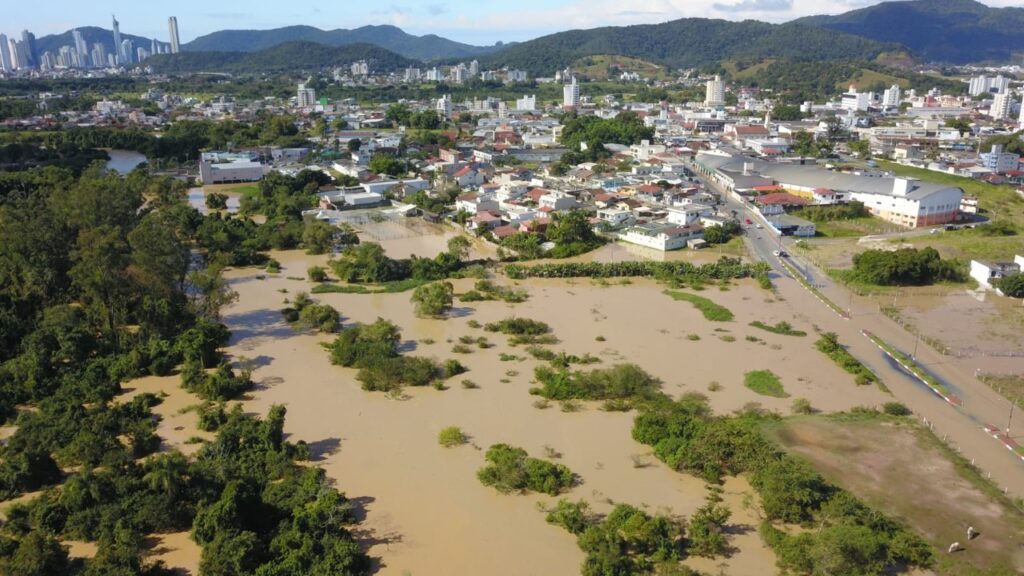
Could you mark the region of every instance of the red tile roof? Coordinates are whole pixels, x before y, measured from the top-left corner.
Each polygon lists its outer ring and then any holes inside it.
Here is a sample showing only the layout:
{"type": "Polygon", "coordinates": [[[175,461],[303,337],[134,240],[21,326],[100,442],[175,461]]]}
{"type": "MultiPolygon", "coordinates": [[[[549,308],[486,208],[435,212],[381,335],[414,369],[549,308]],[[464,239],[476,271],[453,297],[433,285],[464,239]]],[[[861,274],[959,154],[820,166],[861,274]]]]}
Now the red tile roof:
{"type": "Polygon", "coordinates": [[[779,192],[768,194],[755,198],[755,202],[765,205],[804,205],[808,204],[808,200],[791,194],[779,192]]]}

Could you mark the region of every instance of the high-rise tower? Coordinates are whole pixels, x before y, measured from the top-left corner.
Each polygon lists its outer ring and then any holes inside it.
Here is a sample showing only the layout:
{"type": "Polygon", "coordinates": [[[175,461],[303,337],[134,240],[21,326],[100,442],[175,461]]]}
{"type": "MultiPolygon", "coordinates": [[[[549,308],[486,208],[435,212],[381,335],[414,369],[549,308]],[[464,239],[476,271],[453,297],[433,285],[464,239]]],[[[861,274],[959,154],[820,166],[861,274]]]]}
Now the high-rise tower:
{"type": "Polygon", "coordinates": [[[126,60],[122,47],[122,41],[118,22],[115,16],[112,15],[112,27],[113,33],[114,51],[117,55],[117,64],[124,64],[126,60]]]}
{"type": "Polygon", "coordinates": [[[37,51],[35,35],[26,30],[22,30],[22,41],[24,45],[25,57],[28,67],[38,67],[40,62],[40,58],[37,51]]]}
{"type": "Polygon", "coordinates": [[[171,54],[178,54],[180,47],[178,25],[176,17],[173,16],[168,19],[171,50],[171,54]]]}

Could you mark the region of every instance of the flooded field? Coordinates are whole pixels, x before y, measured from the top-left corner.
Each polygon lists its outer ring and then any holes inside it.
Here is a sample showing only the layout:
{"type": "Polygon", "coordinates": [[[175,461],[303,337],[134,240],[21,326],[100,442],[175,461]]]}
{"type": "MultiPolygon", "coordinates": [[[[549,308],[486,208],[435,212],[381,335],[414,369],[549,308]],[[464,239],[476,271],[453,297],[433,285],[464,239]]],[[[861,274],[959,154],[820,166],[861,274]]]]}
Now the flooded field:
{"type": "MultiPolygon", "coordinates": [[[[240,269],[229,276],[241,299],[224,313],[233,334],[229,353],[255,361],[257,388],[245,408],[262,414],[275,403],[288,406],[287,434],[310,443],[318,462],[366,515],[358,533],[384,574],[578,574],[583,555],[570,534],[546,523],[537,505],[555,502],[548,496],[502,495],[478,482],[475,471],[483,465],[483,450],[500,441],[523,447],[532,455],[554,454],[583,481],[563,497],[587,500],[599,512],[608,511],[613,503],[629,503],[649,511],[688,515],[701,505],[708,488],[701,480],[669,470],[631,437],[632,414],[600,411],[595,404],[573,413],[535,407],[529,391],[535,362],[500,336],[469,327],[470,320],[483,324],[515,315],[548,322],[561,342],[551,349],[602,358],[602,366],[634,361],[662,380],[667,393],[701,392],[708,395],[715,411],[726,414],[755,401],[766,409],[788,414],[793,398],[807,398],[816,409],[830,411],[883,403],[887,398],[875,387],[855,387],[851,376],[813,349],[814,334],[799,338],[772,334],[746,325],[755,319],[771,324],[786,319],[799,329],[814,332],[789,305],[745,280],[724,290],[715,287],[700,293],[736,313],[734,322],[710,323],[690,303],[671,300],[653,280],[598,284],[589,280],[534,280],[517,283],[531,293],[529,301],[516,305],[489,301],[457,306],[450,320],[421,319],[414,316],[408,294],[325,294],[314,297],[339,309],[346,325],[387,318],[401,327],[405,353],[461,361],[470,371],[448,383],[448,390],[408,389],[400,401],[360,389],[353,370],[331,366],[321,344],[331,338],[296,332],[280,318],[285,299],[312,286],[287,277],[303,277],[308,266],[324,263],[325,258],[287,251],[271,255],[283,264],[280,275],[240,269]],[[745,372],[769,368],[779,376],[789,398],[762,397],[742,385],[745,372]],[[459,425],[470,437],[470,445],[447,450],[436,443],[439,429],[459,425]],[[464,355],[451,352],[459,336],[484,336],[496,346],[464,355]],[[466,390],[457,383],[467,377],[480,387],[466,390]],[[501,362],[501,353],[516,355],[517,360],[501,362]]],[[[738,528],[731,542],[739,551],[726,560],[729,574],[760,574],[775,561],[754,529],[758,520],[742,504],[752,490],[742,477],[729,481],[725,491],[738,528]]],[[[414,237],[382,241],[390,256],[430,256],[444,248],[445,236],[425,242],[414,237]]],[[[688,565],[714,571],[724,560],[689,559],[688,565]]],[[[473,280],[456,281],[456,294],[471,288],[473,280]]]]}

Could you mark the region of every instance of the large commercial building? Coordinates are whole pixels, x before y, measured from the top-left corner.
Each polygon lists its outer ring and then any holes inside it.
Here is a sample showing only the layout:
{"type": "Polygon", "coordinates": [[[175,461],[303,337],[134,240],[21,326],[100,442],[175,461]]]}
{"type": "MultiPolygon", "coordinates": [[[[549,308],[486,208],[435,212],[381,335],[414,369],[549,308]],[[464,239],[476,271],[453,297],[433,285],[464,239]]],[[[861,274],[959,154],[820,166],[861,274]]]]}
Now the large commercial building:
{"type": "Polygon", "coordinates": [[[204,185],[239,182],[252,182],[261,180],[268,169],[251,155],[246,153],[216,152],[203,152],[200,157],[200,177],[204,185]]]}
{"type": "Polygon", "coordinates": [[[179,53],[180,47],[180,43],[177,18],[173,16],[168,19],[171,53],[174,54],[179,53]]]}
{"type": "Polygon", "coordinates": [[[697,156],[697,164],[729,190],[741,190],[768,183],[785,189],[799,195],[812,195],[826,189],[842,195],[850,200],[862,202],[873,215],[884,220],[911,228],[944,224],[957,219],[963,192],[961,188],[904,178],[863,176],[828,170],[812,165],[769,162],[723,153],[702,153],[697,156]]]}

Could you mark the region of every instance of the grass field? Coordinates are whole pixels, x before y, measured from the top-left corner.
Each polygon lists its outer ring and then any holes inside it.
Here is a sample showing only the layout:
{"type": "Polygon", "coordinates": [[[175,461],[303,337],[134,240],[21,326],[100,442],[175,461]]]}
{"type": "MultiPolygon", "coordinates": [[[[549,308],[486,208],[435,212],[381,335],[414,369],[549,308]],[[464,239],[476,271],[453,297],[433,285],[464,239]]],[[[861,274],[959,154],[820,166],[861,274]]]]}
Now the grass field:
{"type": "Polygon", "coordinates": [[[957,454],[944,445],[929,431],[912,420],[878,417],[834,416],[810,416],[789,419],[767,425],[767,433],[788,451],[806,459],[830,481],[848,490],[875,508],[910,525],[936,548],[937,564],[934,570],[940,574],[1014,574],[1024,570],[1024,550],[1018,545],[1024,538],[1024,513],[957,454]],[[956,554],[947,554],[946,550],[951,542],[960,542],[964,549],[956,554]],[[970,542],[966,538],[966,528],[973,525],[981,534],[970,542]]]}
{"type": "MultiPolygon", "coordinates": [[[[668,75],[664,67],[639,59],[624,56],[612,55],[597,55],[586,57],[576,61],[572,66],[575,71],[582,75],[592,79],[604,80],[609,78],[609,68],[613,66],[621,70],[638,73],[642,77],[659,80],[668,80],[668,75]]],[[[618,81],[618,75],[610,79],[618,81]]]]}
{"type": "Polygon", "coordinates": [[[1016,192],[1014,187],[1006,185],[996,186],[970,179],[902,165],[897,163],[879,160],[878,164],[880,168],[893,171],[900,176],[910,176],[924,181],[960,187],[966,194],[977,196],[983,213],[994,219],[1004,219],[1019,223],[1024,222],[1024,200],[1016,192]]]}
{"type": "Polygon", "coordinates": [[[234,183],[232,184],[220,184],[203,186],[204,191],[208,192],[216,192],[224,194],[231,193],[235,193],[245,195],[259,193],[259,185],[256,183],[234,183]]]}
{"type": "Polygon", "coordinates": [[[979,379],[1007,399],[1021,407],[1024,408],[1024,375],[1016,374],[982,374],[979,379]]]}
{"type": "MultiPolygon", "coordinates": [[[[957,258],[965,261],[977,259],[1005,261],[1012,260],[1014,254],[1024,254],[1024,235],[1020,234],[1013,236],[985,236],[983,227],[973,229],[964,229],[908,238],[901,240],[920,248],[928,246],[935,248],[945,258],[957,258]]],[[[1024,223],[1024,219],[1016,221],[1024,223]]]]}
{"type": "Polygon", "coordinates": [[[868,89],[880,83],[889,86],[893,84],[898,84],[904,89],[909,88],[910,84],[908,80],[866,69],[862,69],[859,73],[848,79],[837,83],[836,88],[845,92],[852,83],[859,90],[864,89],[868,89]]]}
{"type": "Polygon", "coordinates": [[[833,238],[854,237],[886,233],[903,230],[901,226],[873,217],[865,217],[845,220],[815,221],[817,231],[820,236],[833,238]]]}
{"type": "Polygon", "coordinates": [[[667,290],[663,293],[678,301],[685,301],[689,302],[700,311],[707,320],[717,322],[726,322],[731,321],[734,317],[733,313],[728,309],[723,306],[719,305],[708,299],[697,295],[685,292],[667,290]]]}
{"type": "Polygon", "coordinates": [[[776,61],[773,59],[767,59],[762,62],[757,63],[745,68],[740,69],[737,62],[733,60],[723,62],[722,66],[731,77],[736,80],[741,80],[752,77],[768,67],[776,61]]]}
{"type": "Polygon", "coordinates": [[[746,387],[755,392],[762,395],[778,398],[785,398],[789,397],[777,375],[769,370],[758,370],[749,372],[745,374],[744,383],[746,387]]]}

